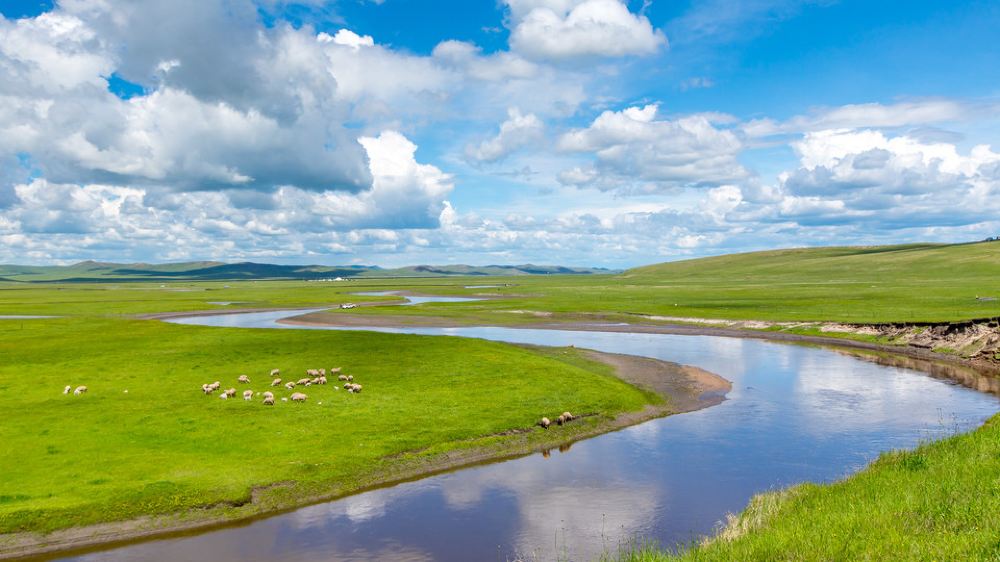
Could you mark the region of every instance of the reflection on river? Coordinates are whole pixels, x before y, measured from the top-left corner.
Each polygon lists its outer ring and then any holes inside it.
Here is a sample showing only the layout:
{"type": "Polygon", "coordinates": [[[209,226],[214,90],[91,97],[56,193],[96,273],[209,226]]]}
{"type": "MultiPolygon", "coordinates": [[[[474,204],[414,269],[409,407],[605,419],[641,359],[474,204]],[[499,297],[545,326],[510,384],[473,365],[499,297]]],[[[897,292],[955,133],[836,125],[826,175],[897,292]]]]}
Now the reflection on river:
{"type": "MultiPolygon", "coordinates": [[[[588,560],[637,535],[668,545],[685,544],[711,531],[727,512],[741,511],[752,494],[804,481],[824,482],[842,477],[864,466],[883,450],[905,447],[979,425],[999,408],[997,398],[901,368],[881,366],[828,350],[732,338],[492,328],[385,330],[553,345],[567,345],[660,358],[701,367],[730,379],[735,384],[727,402],[702,411],[660,419],[574,444],[571,449],[464,469],[305,508],[240,526],[187,537],[143,543],[76,558],[80,560],[295,560],[506,560],[515,558],[588,560]]],[[[275,319],[303,311],[188,318],[176,322],[219,326],[276,327],[275,319]]]]}

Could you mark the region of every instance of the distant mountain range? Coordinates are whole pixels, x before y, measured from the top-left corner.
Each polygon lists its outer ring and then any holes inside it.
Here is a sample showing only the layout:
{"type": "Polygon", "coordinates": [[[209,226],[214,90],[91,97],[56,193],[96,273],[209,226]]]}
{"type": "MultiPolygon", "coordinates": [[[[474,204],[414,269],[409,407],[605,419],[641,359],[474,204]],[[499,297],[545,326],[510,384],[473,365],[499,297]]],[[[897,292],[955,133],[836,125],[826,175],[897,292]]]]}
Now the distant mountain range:
{"type": "Polygon", "coordinates": [[[607,269],[531,265],[493,265],[485,266],[451,265],[437,266],[421,265],[390,269],[373,266],[280,265],[256,263],[194,262],[159,264],[123,264],[88,261],[66,266],[38,266],[0,265],[0,281],[27,282],[58,282],[171,281],[281,279],[313,280],[343,278],[444,277],[451,276],[510,276],[560,274],[579,275],[617,273],[607,269]]]}

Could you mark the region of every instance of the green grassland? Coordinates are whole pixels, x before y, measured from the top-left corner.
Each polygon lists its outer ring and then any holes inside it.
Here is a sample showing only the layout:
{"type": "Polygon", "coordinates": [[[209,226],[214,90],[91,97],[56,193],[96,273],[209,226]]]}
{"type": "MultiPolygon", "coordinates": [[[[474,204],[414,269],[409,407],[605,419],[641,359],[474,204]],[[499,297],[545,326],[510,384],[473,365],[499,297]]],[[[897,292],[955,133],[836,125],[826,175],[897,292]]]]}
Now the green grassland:
{"type": "MultiPolygon", "coordinates": [[[[646,321],[640,316],[818,322],[934,322],[1000,316],[1000,302],[976,298],[1000,296],[1000,242],[972,244],[788,250],[682,261],[630,270],[621,274],[356,280],[345,282],[263,281],[114,282],[42,284],[0,282],[0,315],[53,314],[61,319],[0,321],[0,389],[5,397],[0,442],[0,533],[55,529],[214,506],[243,506],[256,488],[262,509],[361,488],[409,461],[418,464],[439,454],[488,445],[503,449],[506,430],[529,427],[538,417],[566,410],[599,414],[558,430],[581,433],[619,413],[639,410],[658,399],[611,376],[606,366],[581,359],[573,350],[543,351],[472,340],[351,332],[214,329],[135,319],[137,314],[230,308],[325,307],[345,302],[394,301],[393,297],[357,296],[353,292],[397,289],[429,294],[490,296],[489,300],[465,303],[434,303],[413,307],[362,307],[349,314],[436,316],[463,323],[509,325],[580,320],[646,321]],[[203,396],[199,385],[216,380],[238,388],[236,376],[249,373],[253,390],[266,390],[264,373],[277,366],[287,373],[341,365],[366,387],[359,396],[325,387],[309,387],[307,404],[279,403],[273,407],[203,396]],[[91,389],[85,396],[63,396],[62,387],[83,384],[91,389]]],[[[918,453],[889,455],[858,476],[833,486],[807,486],[755,503],[775,507],[762,516],[759,505],[747,512],[749,533],[687,553],[688,557],[808,559],[834,559],[852,536],[871,545],[845,558],[910,557],[900,549],[912,547],[919,558],[958,553],[974,557],[988,546],[983,534],[995,529],[1000,478],[996,420],[978,432],[922,448],[918,453]],[[945,531],[959,534],[959,539],[936,540],[945,531]]],[[[527,439],[551,439],[552,434],[534,430],[527,439]]],[[[664,555],[648,551],[632,554],[657,559],[664,555]]]]}
{"type": "Polygon", "coordinates": [[[570,320],[597,315],[610,321],[637,321],[636,315],[693,318],[806,322],[828,321],[858,323],[909,322],[939,322],[1000,316],[1000,241],[958,245],[918,245],[859,248],[819,248],[771,251],[674,262],[629,270],[619,275],[570,276],[536,276],[490,280],[508,286],[490,289],[463,290],[459,280],[438,281],[421,289],[427,292],[487,294],[505,298],[456,306],[412,307],[405,309],[364,309],[363,314],[429,314],[501,324],[570,320]],[[534,317],[529,312],[547,312],[553,316],[534,317]],[[980,300],[976,297],[992,297],[999,300],[980,300]]]}
{"type": "Polygon", "coordinates": [[[672,556],[651,545],[628,548],[606,559],[621,562],[714,561],[899,560],[1000,560],[1000,416],[996,416],[975,432],[920,446],[914,451],[885,453],[865,470],[845,480],[829,485],[804,484],[782,491],[757,496],[743,513],[733,518],[725,531],[709,543],[672,556]]]}
{"type": "Polygon", "coordinates": [[[0,431],[0,533],[44,531],[215,505],[239,505],[247,502],[253,489],[284,482],[269,501],[278,506],[293,505],[303,498],[348,492],[378,480],[402,461],[419,462],[435,453],[482,445],[495,445],[502,451],[503,439],[494,435],[515,428],[530,428],[543,415],[554,417],[564,410],[594,415],[554,431],[533,430],[531,439],[567,439],[622,412],[636,411],[660,399],[612,376],[609,367],[579,358],[572,349],[541,352],[477,340],[348,332],[208,328],[93,316],[43,320],[0,320],[0,392],[5,397],[0,431]],[[280,389],[276,406],[266,407],[258,396],[251,402],[203,395],[200,385],[217,380],[238,389],[268,390],[270,368],[282,368],[286,379],[302,377],[306,368],[341,366],[365,386],[357,396],[331,385],[306,387],[307,403],[280,402],[292,392],[280,389]],[[65,385],[90,387],[85,396],[63,395],[65,385]],[[249,373],[252,385],[238,385],[237,376],[249,373]]]}

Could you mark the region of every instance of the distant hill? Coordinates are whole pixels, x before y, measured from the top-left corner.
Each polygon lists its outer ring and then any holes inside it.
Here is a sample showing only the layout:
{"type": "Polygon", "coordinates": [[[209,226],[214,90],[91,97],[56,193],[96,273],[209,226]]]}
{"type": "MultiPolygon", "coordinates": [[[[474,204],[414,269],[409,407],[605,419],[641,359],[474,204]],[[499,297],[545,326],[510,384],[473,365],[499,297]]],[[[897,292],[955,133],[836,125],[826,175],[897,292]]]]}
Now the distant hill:
{"type": "Polygon", "coordinates": [[[129,264],[86,261],[67,266],[40,266],[0,265],[0,280],[20,282],[88,282],[143,281],[250,280],[313,280],[337,278],[443,277],[450,276],[508,276],[553,274],[572,275],[607,274],[615,271],[598,268],[578,268],[558,266],[542,266],[530,264],[509,266],[503,265],[474,266],[464,265],[451,265],[439,266],[423,265],[389,269],[372,266],[279,265],[248,262],[232,263],[206,261],[162,264],[133,263],[129,264]]]}
{"type": "Polygon", "coordinates": [[[719,282],[727,280],[760,284],[777,283],[811,283],[868,282],[880,279],[897,281],[938,282],[950,279],[978,278],[1000,280],[1000,241],[984,241],[964,244],[918,244],[883,246],[825,247],[773,250],[720,256],[662,263],[628,270],[622,275],[634,282],[660,282],[668,280],[719,282]]]}

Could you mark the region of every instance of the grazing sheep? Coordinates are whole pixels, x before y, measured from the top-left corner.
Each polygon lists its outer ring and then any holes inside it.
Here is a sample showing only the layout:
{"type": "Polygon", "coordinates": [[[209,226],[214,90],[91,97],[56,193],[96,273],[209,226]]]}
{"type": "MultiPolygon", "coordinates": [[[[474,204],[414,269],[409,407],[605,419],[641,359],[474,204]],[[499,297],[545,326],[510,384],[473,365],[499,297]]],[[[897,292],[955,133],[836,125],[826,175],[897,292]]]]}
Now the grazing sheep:
{"type": "Polygon", "coordinates": [[[362,385],[358,384],[354,384],[352,387],[354,392],[356,393],[360,393],[362,390],[362,385]]]}
{"type": "Polygon", "coordinates": [[[64,395],[68,395],[69,394],[71,390],[71,386],[70,385],[66,385],[63,392],[64,395]]]}
{"type": "Polygon", "coordinates": [[[562,413],[561,417],[565,417],[565,421],[571,421],[576,418],[569,412],[567,411],[562,413]]]}
{"type": "Polygon", "coordinates": [[[219,395],[220,399],[225,400],[227,400],[229,397],[227,393],[223,393],[219,395]]]}
{"type": "Polygon", "coordinates": [[[269,398],[273,400],[274,396],[274,395],[272,392],[268,391],[263,393],[263,397],[266,399],[269,398]]]}
{"type": "Polygon", "coordinates": [[[556,420],[557,425],[562,426],[566,421],[565,417],[562,415],[560,415],[556,420]]]}
{"type": "Polygon", "coordinates": [[[272,381],[271,386],[274,387],[281,385],[282,381],[282,379],[280,378],[276,378],[272,381]]]}
{"type": "Polygon", "coordinates": [[[214,390],[214,388],[209,384],[202,384],[202,389],[205,394],[211,394],[214,390]]]}
{"type": "Polygon", "coordinates": [[[350,375],[348,375],[346,380],[352,382],[354,379],[354,377],[350,375]]]}
{"type": "Polygon", "coordinates": [[[342,369],[341,367],[336,367],[338,368],[331,368],[329,372],[330,372],[330,375],[337,374],[339,374],[340,373],[342,369]]]}
{"type": "Polygon", "coordinates": [[[338,376],[338,380],[341,381],[347,381],[347,376],[342,374],[338,376]]]}
{"type": "Polygon", "coordinates": [[[307,375],[311,377],[316,376],[318,376],[319,372],[315,369],[308,369],[306,372],[307,375]]]}
{"type": "Polygon", "coordinates": [[[87,392],[88,389],[87,386],[78,386],[74,391],[74,395],[81,395],[87,392]]]}
{"type": "Polygon", "coordinates": [[[246,375],[240,375],[238,378],[238,382],[245,384],[249,384],[250,380],[248,376],[246,375]]]}
{"type": "Polygon", "coordinates": [[[325,385],[327,384],[327,380],[326,376],[320,376],[316,381],[316,383],[321,385],[325,385]]]}
{"type": "Polygon", "coordinates": [[[302,378],[304,379],[299,379],[296,384],[299,385],[304,385],[309,382],[310,382],[310,379],[308,378],[302,378]]]}
{"type": "Polygon", "coordinates": [[[233,397],[235,396],[237,392],[235,388],[231,388],[224,391],[226,392],[224,393],[228,395],[228,397],[233,397]]]}
{"type": "Polygon", "coordinates": [[[253,396],[253,391],[251,390],[247,390],[243,392],[243,400],[248,401],[252,400],[253,396]]]}
{"type": "Polygon", "coordinates": [[[326,374],[326,369],[324,368],[322,368],[318,370],[318,374],[321,376],[325,376],[326,374]]]}
{"type": "Polygon", "coordinates": [[[274,369],[270,371],[270,375],[273,379],[273,377],[277,377],[280,373],[280,369],[274,369]]]}
{"type": "Polygon", "coordinates": [[[317,377],[310,380],[310,383],[316,385],[314,384],[319,384],[319,377],[317,377]]]}
{"type": "Polygon", "coordinates": [[[351,389],[352,386],[354,386],[350,383],[346,383],[345,381],[345,384],[343,386],[344,389],[351,389]]]}
{"type": "Polygon", "coordinates": [[[293,389],[296,385],[296,383],[292,381],[290,381],[284,384],[286,389],[293,389]]]}
{"type": "Polygon", "coordinates": [[[291,399],[292,401],[301,402],[305,402],[307,398],[306,394],[296,392],[298,393],[292,393],[291,399]]]}
{"type": "Polygon", "coordinates": [[[288,398],[287,397],[283,397],[280,399],[284,402],[287,402],[288,400],[288,398]]]}
{"type": "Polygon", "coordinates": [[[272,396],[266,396],[263,401],[264,406],[265,405],[272,406],[274,405],[274,397],[272,396]]]}
{"type": "Polygon", "coordinates": [[[211,386],[213,391],[220,389],[218,388],[221,388],[221,383],[220,381],[216,381],[212,383],[211,382],[211,386]]]}
{"type": "Polygon", "coordinates": [[[551,424],[551,421],[546,417],[542,417],[538,425],[540,425],[543,429],[547,429],[551,424]]]}

